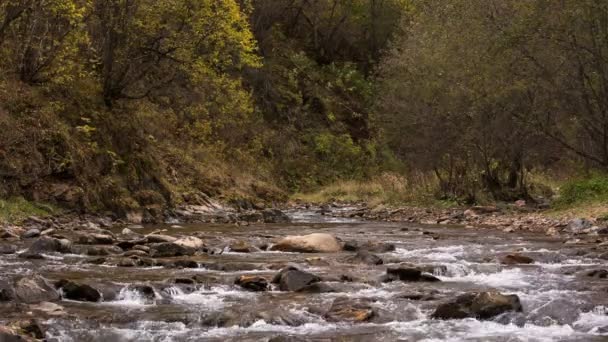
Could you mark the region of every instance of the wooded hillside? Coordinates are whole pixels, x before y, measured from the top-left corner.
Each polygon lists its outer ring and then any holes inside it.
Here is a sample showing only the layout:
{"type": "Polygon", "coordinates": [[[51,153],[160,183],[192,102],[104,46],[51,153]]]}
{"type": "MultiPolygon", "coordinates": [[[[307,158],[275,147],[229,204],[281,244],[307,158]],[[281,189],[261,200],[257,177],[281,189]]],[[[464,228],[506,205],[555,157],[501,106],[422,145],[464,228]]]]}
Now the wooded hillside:
{"type": "Polygon", "coordinates": [[[482,195],[495,200],[529,199],[535,185],[529,173],[568,176],[608,169],[608,3],[600,0],[452,0],[262,0],[5,0],[0,3],[0,198],[20,197],[93,211],[110,209],[119,213],[143,206],[164,206],[189,201],[201,193],[227,201],[283,202],[291,192],[308,191],[345,179],[366,180],[388,171],[404,177],[422,173],[438,180],[431,196],[475,203],[482,195]]]}

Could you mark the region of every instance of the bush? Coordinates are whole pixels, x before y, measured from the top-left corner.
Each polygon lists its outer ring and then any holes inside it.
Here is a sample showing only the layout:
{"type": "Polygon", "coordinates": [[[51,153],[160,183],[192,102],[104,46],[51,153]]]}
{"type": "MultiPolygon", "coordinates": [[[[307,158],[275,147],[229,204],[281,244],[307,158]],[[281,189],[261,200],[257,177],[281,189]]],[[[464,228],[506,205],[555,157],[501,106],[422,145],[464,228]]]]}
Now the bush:
{"type": "Polygon", "coordinates": [[[556,203],[557,206],[566,206],[586,202],[591,202],[608,201],[608,175],[595,175],[588,178],[576,180],[567,183],[561,188],[560,195],[556,203]]]}

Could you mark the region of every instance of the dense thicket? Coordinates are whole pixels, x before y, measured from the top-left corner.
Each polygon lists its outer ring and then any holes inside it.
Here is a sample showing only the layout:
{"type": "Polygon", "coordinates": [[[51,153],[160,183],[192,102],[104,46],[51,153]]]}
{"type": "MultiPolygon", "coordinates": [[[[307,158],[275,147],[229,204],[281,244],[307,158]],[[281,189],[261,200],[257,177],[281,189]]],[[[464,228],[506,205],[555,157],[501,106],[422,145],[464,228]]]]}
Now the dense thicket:
{"type": "Polygon", "coordinates": [[[441,182],[443,195],[475,199],[478,192],[488,191],[497,199],[513,199],[527,197],[529,188],[525,173],[531,169],[567,168],[571,171],[584,167],[607,169],[608,158],[608,2],[594,0],[536,1],[502,0],[457,0],[453,1],[416,1],[415,14],[403,26],[403,34],[399,36],[382,66],[381,95],[378,112],[385,124],[388,140],[397,153],[415,167],[435,172],[441,182]]]}
{"type": "Polygon", "coordinates": [[[122,211],[143,206],[161,206],[181,201],[188,192],[199,191],[229,199],[245,197],[270,201],[283,198],[285,191],[305,189],[343,177],[363,177],[378,167],[377,144],[369,116],[372,100],[371,71],[397,25],[406,3],[398,0],[308,1],[274,0],[253,2],[232,0],[5,0],[0,3],[0,190],[2,196],[22,195],[39,200],[61,200],[89,209],[109,208],[122,211]]]}

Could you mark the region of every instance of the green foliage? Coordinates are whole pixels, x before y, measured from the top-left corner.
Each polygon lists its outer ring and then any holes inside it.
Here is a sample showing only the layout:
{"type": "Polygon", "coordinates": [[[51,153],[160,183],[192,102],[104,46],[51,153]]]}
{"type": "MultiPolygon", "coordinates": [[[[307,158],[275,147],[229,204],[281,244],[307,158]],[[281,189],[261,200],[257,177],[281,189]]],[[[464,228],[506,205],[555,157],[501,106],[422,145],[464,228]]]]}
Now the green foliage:
{"type": "Polygon", "coordinates": [[[570,181],[563,185],[560,190],[558,199],[556,203],[556,207],[566,207],[588,203],[596,203],[594,202],[604,203],[608,203],[608,176],[602,174],[598,174],[587,178],[570,181]]]}
{"type": "Polygon", "coordinates": [[[28,201],[21,197],[14,197],[7,199],[0,199],[0,223],[18,223],[31,216],[43,217],[59,213],[59,209],[51,205],[28,201]]]}

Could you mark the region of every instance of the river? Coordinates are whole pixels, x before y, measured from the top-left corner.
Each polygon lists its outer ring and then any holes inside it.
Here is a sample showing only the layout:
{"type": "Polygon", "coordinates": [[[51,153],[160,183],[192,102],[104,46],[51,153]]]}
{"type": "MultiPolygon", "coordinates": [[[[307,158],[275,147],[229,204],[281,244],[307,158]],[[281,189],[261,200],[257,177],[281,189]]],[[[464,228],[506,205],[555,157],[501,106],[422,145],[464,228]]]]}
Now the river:
{"type": "MultiPolygon", "coordinates": [[[[149,266],[120,267],[105,263],[94,255],[47,253],[42,260],[19,258],[16,254],[0,256],[0,280],[38,273],[53,281],[67,279],[88,284],[101,291],[103,298],[97,302],[85,302],[63,299],[57,303],[62,307],[59,313],[38,316],[49,341],[397,341],[608,341],[608,280],[584,276],[590,270],[608,267],[608,263],[582,245],[564,244],[562,240],[534,234],[511,234],[499,231],[453,227],[396,223],[364,222],[320,216],[312,211],[291,212],[292,223],[242,226],[213,224],[150,226],[138,229],[136,234],[147,234],[162,228],[168,236],[197,235],[210,246],[208,253],[187,257],[197,268],[149,266]],[[343,241],[360,242],[376,241],[394,245],[394,250],[375,254],[384,260],[382,266],[347,262],[353,252],[325,253],[293,253],[259,250],[247,253],[231,251],[228,246],[235,241],[254,246],[263,246],[284,235],[299,235],[320,232],[329,233],[343,241]],[[465,292],[488,290],[517,295],[523,306],[523,312],[511,312],[486,321],[469,318],[454,320],[431,319],[430,315],[438,304],[465,292]],[[269,291],[250,292],[234,284],[234,279],[241,275],[257,275],[270,279],[287,264],[322,277],[325,288],[319,293],[284,292],[273,285],[269,291]],[[342,300],[365,301],[373,308],[374,316],[364,322],[351,323],[328,320],[325,313],[337,298],[342,300]],[[389,266],[403,262],[428,267],[441,282],[378,282],[389,266]],[[497,261],[508,253],[519,253],[533,258],[535,263],[523,265],[503,265],[497,261]],[[133,286],[142,284],[153,288],[153,294],[144,294],[133,286]]],[[[30,317],[23,306],[2,304],[0,322],[9,318],[30,317]]],[[[112,230],[120,239],[121,227],[112,230]]]]}

